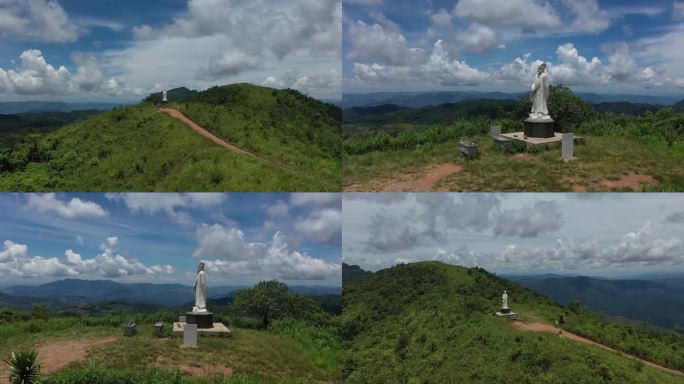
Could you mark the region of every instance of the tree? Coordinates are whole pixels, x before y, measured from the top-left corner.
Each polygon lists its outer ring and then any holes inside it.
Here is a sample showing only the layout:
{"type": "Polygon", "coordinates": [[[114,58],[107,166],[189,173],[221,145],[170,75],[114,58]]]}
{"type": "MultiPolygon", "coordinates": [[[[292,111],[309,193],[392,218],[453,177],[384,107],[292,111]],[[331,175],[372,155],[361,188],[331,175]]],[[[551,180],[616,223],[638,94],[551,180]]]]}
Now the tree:
{"type": "Polygon", "coordinates": [[[16,353],[12,352],[9,358],[4,361],[8,366],[10,384],[31,384],[38,383],[40,379],[40,375],[41,365],[37,358],[37,350],[29,350],[16,353]]]}
{"type": "Polygon", "coordinates": [[[234,306],[248,314],[260,318],[264,327],[267,328],[272,320],[290,317],[303,320],[318,321],[325,316],[322,311],[312,299],[300,294],[290,293],[286,284],[279,282],[275,280],[259,282],[254,288],[237,290],[234,295],[234,306]]]}
{"type": "MultiPolygon", "coordinates": [[[[567,128],[575,127],[583,122],[595,118],[597,114],[593,107],[580,97],[575,95],[570,88],[560,85],[551,85],[548,103],[549,115],[555,120],[563,123],[567,128]]],[[[524,94],[519,103],[519,113],[523,116],[527,116],[531,109],[531,102],[528,96],[524,94]]]]}

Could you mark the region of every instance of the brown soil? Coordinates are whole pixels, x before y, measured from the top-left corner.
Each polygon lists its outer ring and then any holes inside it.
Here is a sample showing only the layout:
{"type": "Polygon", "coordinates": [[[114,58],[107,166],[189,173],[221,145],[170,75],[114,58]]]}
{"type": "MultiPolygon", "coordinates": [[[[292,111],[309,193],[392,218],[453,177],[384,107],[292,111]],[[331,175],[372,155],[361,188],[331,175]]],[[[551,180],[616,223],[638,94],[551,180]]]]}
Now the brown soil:
{"type": "Polygon", "coordinates": [[[118,339],[114,336],[106,338],[85,340],[54,342],[37,347],[39,359],[42,365],[42,372],[47,373],[56,372],[72,363],[85,360],[89,349],[95,346],[110,343],[118,339]]]}
{"type": "Polygon", "coordinates": [[[657,364],[616,350],[583,337],[561,329],[549,324],[537,322],[531,323],[527,323],[519,321],[514,321],[513,324],[514,328],[524,331],[539,332],[543,332],[559,334],[568,339],[578,342],[593,345],[608,351],[620,354],[620,355],[633,360],[638,361],[644,364],[675,375],[684,377],[684,373],[673,369],[667,368],[657,364]]]}
{"type": "MultiPolygon", "coordinates": [[[[408,173],[400,175],[398,178],[379,181],[373,180],[366,184],[351,184],[343,189],[347,192],[358,192],[367,191],[388,192],[424,192],[431,191],[438,182],[449,176],[463,171],[463,166],[458,164],[448,163],[428,167],[416,174],[408,173]]],[[[437,191],[448,191],[447,187],[442,187],[437,191]]]]}
{"type": "Polygon", "coordinates": [[[524,160],[529,158],[530,156],[529,154],[525,153],[517,153],[511,157],[515,158],[514,159],[524,160]]]}
{"type": "Polygon", "coordinates": [[[233,369],[222,365],[203,364],[201,367],[173,361],[160,355],[156,360],[156,365],[166,367],[166,368],[177,369],[182,372],[194,377],[212,377],[219,374],[226,378],[232,377],[233,369]]]}
{"type": "Polygon", "coordinates": [[[604,180],[600,182],[601,186],[611,189],[623,189],[627,188],[635,191],[640,189],[642,184],[645,184],[653,186],[658,185],[658,183],[652,176],[648,175],[644,175],[633,173],[628,174],[624,175],[618,180],[604,180]]]}

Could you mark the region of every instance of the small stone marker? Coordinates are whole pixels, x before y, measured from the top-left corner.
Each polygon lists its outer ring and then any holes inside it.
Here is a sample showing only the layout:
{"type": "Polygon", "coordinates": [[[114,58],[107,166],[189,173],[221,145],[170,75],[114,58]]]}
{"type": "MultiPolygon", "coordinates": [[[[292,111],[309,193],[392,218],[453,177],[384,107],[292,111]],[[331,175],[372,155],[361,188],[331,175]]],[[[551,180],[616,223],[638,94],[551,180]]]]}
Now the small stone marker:
{"type": "Polygon", "coordinates": [[[177,322],[182,323],[186,323],[186,316],[179,316],[179,321],[177,322]]]}
{"type": "Polygon", "coordinates": [[[571,132],[567,134],[562,134],[562,159],[570,159],[574,158],[574,136],[571,132]]]}
{"type": "Polygon", "coordinates": [[[500,136],[501,134],[502,127],[500,126],[491,126],[491,136],[495,138],[500,136]]]}
{"type": "Polygon", "coordinates": [[[184,326],[183,339],[183,347],[196,348],[197,346],[197,324],[187,324],[184,326]]]}
{"type": "Polygon", "coordinates": [[[158,322],[154,324],[155,330],[155,334],[158,336],[163,336],[163,327],[164,323],[162,322],[158,322]]]}
{"type": "Polygon", "coordinates": [[[125,336],[130,337],[134,336],[136,333],[136,324],[134,321],[130,321],[124,326],[125,336]]]}

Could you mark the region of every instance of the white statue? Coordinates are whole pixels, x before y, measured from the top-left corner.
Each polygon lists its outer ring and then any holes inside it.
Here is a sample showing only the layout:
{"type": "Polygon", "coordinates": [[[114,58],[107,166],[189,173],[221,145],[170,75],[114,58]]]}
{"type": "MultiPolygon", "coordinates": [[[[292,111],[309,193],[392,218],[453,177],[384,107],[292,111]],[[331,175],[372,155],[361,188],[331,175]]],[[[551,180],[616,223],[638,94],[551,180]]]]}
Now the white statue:
{"type": "Polygon", "coordinates": [[[531,87],[531,91],[530,98],[532,102],[532,109],[529,117],[533,119],[538,119],[547,120],[551,119],[548,113],[547,103],[550,92],[550,83],[548,74],[545,71],[547,64],[543,63],[538,66],[538,71],[535,76],[534,81],[531,87]]]}
{"type": "Polygon", "coordinates": [[[195,295],[195,305],[192,312],[207,312],[206,305],[206,292],[207,290],[206,285],[205,274],[204,270],[205,264],[200,262],[197,268],[197,274],[195,282],[193,288],[195,295]]]}
{"type": "Polygon", "coordinates": [[[168,102],[167,97],[167,90],[163,90],[163,97],[162,101],[165,103],[168,102]]]}
{"type": "Polygon", "coordinates": [[[502,295],[502,309],[508,309],[508,297],[506,289],[502,295]]]}

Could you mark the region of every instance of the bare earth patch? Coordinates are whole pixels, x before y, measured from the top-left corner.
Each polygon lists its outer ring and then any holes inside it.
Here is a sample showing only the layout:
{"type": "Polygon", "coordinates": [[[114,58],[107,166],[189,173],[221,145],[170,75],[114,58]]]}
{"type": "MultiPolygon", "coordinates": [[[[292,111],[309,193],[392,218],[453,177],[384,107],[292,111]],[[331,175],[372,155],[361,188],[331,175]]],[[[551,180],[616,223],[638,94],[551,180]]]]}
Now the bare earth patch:
{"type": "Polygon", "coordinates": [[[529,323],[518,321],[513,321],[513,327],[521,331],[544,332],[558,334],[560,331],[561,336],[574,341],[596,346],[605,350],[619,354],[632,360],[638,361],[644,364],[675,375],[684,377],[684,373],[673,369],[668,368],[646,360],[641,359],[635,356],[629,355],[593,341],[561,329],[549,324],[537,322],[529,323]]]}
{"type": "Polygon", "coordinates": [[[194,377],[212,377],[219,374],[226,378],[233,376],[233,369],[222,365],[204,364],[201,366],[197,366],[175,361],[159,355],[156,360],[156,365],[168,368],[175,369],[194,377]]]}
{"type": "Polygon", "coordinates": [[[640,189],[642,184],[646,184],[652,186],[658,185],[658,183],[652,176],[633,173],[628,173],[630,174],[623,175],[620,179],[616,180],[604,180],[600,182],[600,185],[610,189],[621,189],[628,188],[635,191],[640,189]]]}
{"type": "Polygon", "coordinates": [[[449,176],[463,171],[464,167],[462,165],[450,163],[447,163],[434,166],[430,166],[417,173],[406,173],[399,176],[399,178],[384,180],[373,180],[366,184],[355,183],[344,188],[346,192],[376,191],[379,192],[426,192],[431,190],[441,180],[449,176]]]}
{"type": "Polygon", "coordinates": [[[113,336],[105,338],[85,340],[65,341],[51,343],[38,347],[38,356],[42,366],[42,372],[47,373],[56,372],[72,363],[85,360],[89,349],[96,346],[110,343],[118,339],[113,336]]]}

